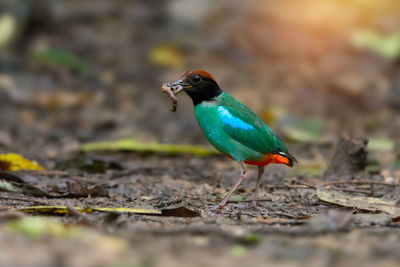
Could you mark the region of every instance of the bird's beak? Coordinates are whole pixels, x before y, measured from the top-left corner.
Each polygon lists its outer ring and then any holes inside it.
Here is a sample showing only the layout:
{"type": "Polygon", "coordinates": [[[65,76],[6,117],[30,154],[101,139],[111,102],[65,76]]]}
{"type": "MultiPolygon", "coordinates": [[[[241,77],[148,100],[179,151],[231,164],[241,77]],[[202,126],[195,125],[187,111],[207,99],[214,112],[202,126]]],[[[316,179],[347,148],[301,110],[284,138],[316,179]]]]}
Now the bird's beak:
{"type": "Polygon", "coordinates": [[[182,80],[179,80],[171,84],[171,87],[182,88],[180,89],[185,90],[194,87],[188,83],[183,82],[182,80]]]}

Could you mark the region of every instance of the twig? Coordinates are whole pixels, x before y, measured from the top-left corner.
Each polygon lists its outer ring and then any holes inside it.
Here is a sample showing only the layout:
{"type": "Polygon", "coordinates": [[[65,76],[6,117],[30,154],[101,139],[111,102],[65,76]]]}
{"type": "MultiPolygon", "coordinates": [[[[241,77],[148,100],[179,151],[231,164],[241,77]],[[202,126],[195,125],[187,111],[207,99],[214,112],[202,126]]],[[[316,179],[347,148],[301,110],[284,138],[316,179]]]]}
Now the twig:
{"type": "Polygon", "coordinates": [[[72,203],[67,202],[66,207],[70,214],[75,216],[79,218],[83,221],[87,223],[89,225],[93,225],[93,221],[90,217],[83,213],[76,210],[71,204],[72,203]]]}
{"type": "Polygon", "coordinates": [[[348,180],[350,181],[344,180],[340,180],[342,181],[334,181],[321,184],[321,186],[330,186],[334,185],[351,184],[373,184],[389,186],[395,187],[400,186],[400,184],[397,184],[380,181],[370,180],[348,180]]]}
{"type": "Polygon", "coordinates": [[[337,187],[333,187],[333,189],[337,190],[341,190],[346,192],[355,193],[360,193],[369,194],[373,191],[371,189],[370,191],[364,190],[355,189],[345,188],[337,187]]]}
{"type": "Polygon", "coordinates": [[[307,189],[305,188],[314,187],[309,185],[304,184],[300,184],[298,185],[266,185],[263,187],[268,189],[283,188],[302,188],[307,189]]]}
{"type": "Polygon", "coordinates": [[[6,196],[0,196],[0,199],[12,200],[19,201],[32,202],[42,205],[48,205],[48,203],[47,202],[31,199],[22,198],[18,197],[6,196]]]}
{"type": "Polygon", "coordinates": [[[39,170],[37,171],[24,171],[24,173],[27,173],[33,175],[41,175],[58,176],[56,175],[63,176],[67,176],[69,175],[68,172],[55,170],[39,170]]]}
{"type": "Polygon", "coordinates": [[[167,206],[179,203],[183,201],[183,199],[181,198],[177,199],[175,199],[170,201],[164,202],[159,203],[154,205],[155,208],[160,209],[158,208],[163,208],[167,206]]]}
{"type": "MultiPolygon", "coordinates": [[[[227,203],[235,203],[244,202],[246,203],[254,201],[251,199],[249,200],[228,200],[227,203]]],[[[257,202],[272,201],[272,199],[257,199],[257,202]]],[[[211,202],[213,201],[208,201],[211,202]]]]}
{"type": "Polygon", "coordinates": [[[300,184],[314,189],[317,189],[318,186],[306,183],[301,181],[296,181],[300,184]]]}
{"type": "MultiPolygon", "coordinates": [[[[303,225],[308,222],[307,221],[307,220],[286,219],[280,219],[278,220],[270,220],[259,222],[255,222],[250,220],[246,221],[241,221],[244,223],[248,225],[260,225],[260,223],[264,225],[290,225],[292,226],[303,225]]],[[[293,217],[292,215],[291,217],[293,217]]],[[[275,217],[275,214],[274,215],[275,217]]]]}

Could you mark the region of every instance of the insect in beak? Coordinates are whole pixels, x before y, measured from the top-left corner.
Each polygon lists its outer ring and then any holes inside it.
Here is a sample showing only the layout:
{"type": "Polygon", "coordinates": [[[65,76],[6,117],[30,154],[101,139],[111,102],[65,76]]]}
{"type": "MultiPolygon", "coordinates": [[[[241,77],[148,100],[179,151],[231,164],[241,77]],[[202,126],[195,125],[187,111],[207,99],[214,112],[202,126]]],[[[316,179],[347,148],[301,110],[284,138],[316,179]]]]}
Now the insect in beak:
{"type": "Polygon", "coordinates": [[[180,87],[183,89],[181,90],[185,90],[191,88],[193,88],[191,87],[193,86],[188,83],[183,82],[182,80],[179,80],[175,82],[170,85],[171,87],[176,88],[180,87]]]}

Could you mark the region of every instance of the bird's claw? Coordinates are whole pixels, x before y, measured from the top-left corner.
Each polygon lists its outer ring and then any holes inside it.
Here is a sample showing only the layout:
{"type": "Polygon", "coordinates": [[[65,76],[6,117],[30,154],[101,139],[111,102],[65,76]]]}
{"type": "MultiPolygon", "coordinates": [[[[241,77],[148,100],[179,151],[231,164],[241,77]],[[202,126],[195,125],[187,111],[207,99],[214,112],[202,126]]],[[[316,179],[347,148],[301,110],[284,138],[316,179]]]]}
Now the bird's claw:
{"type": "Polygon", "coordinates": [[[224,206],[218,205],[214,206],[210,206],[206,207],[205,211],[207,215],[208,215],[215,218],[219,217],[223,217],[224,216],[222,211],[224,206]]]}

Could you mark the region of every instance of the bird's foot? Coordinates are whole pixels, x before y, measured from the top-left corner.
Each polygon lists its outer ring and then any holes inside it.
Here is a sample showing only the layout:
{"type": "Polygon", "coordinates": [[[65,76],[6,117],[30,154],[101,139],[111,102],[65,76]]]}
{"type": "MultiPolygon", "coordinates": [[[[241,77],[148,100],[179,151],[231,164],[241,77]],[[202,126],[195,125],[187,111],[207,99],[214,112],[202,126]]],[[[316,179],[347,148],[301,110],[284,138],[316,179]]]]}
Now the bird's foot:
{"type": "Polygon", "coordinates": [[[209,211],[217,213],[219,212],[220,213],[224,207],[225,206],[219,205],[210,205],[212,206],[208,206],[207,209],[209,211]]]}
{"type": "Polygon", "coordinates": [[[224,215],[222,211],[224,206],[218,205],[214,206],[207,206],[205,210],[206,214],[210,216],[215,218],[218,217],[223,217],[224,215]]]}

